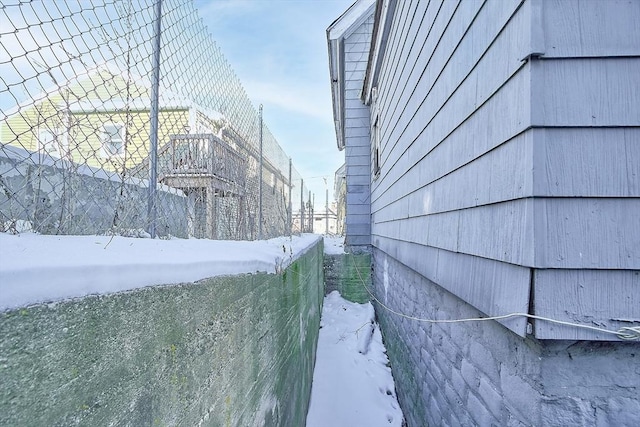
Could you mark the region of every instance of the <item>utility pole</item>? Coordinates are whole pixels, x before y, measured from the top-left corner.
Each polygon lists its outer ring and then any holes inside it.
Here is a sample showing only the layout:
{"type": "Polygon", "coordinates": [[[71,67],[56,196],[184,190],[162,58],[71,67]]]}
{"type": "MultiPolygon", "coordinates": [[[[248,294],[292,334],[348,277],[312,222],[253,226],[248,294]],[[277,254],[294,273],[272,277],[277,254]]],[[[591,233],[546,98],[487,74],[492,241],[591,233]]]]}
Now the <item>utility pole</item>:
{"type": "Polygon", "coordinates": [[[326,221],[325,234],[328,235],[329,233],[329,191],[327,187],[326,192],[326,212],[325,210],[326,216],[326,221]]]}
{"type": "Polygon", "coordinates": [[[304,231],[305,214],[304,203],[304,181],[302,178],[301,182],[300,203],[301,201],[300,216],[300,232],[303,233],[304,231]]]}
{"type": "Polygon", "coordinates": [[[287,217],[289,232],[290,237],[292,233],[292,160],[293,159],[289,158],[289,181],[288,204],[288,219],[287,217]]]}
{"type": "MultiPolygon", "coordinates": [[[[308,194],[309,194],[308,198],[309,202],[309,208],[308,212],[309,216],[309,225],[308,223],[309,232],[313,233],[313,228],[314,220],[313,216],[314,212],[313,211],[313,207],[315,200],[312,201],[311,191],[309,190],[308,194]]],[[[314,200],[315,198],[315,193],[314,195],[314,200]]]]}

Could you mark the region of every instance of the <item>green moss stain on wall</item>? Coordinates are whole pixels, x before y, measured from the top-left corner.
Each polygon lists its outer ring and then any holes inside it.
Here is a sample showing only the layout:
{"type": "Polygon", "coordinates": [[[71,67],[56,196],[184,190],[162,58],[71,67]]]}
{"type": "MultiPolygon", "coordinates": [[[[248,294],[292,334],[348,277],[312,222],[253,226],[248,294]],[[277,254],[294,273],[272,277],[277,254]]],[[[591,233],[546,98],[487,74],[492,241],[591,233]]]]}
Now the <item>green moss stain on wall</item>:
{"type": "Polygon", "coordinates": [[[370,301],[370,296],[364,285],[372,289],[371,268],[371,254],[351,254],[347,253],[336,255],[325,255],[324,260],[324,265],[326,280],[326,291],[329,293],[334,290],[338,290],[343,298],[356,303],[364,303],[370,301]]]}
{"type": "Polygon", "coordinates": [[[60,426],[85,425],[160,426],[193,425],[213,426],[266,425],[303,425],[308,407],[323,293],[322,248],[320,243],[295,262],[281,275],[259,274],[207,279],[196,283],[146,288],[129,292],[36,306],[0,313],[0,425],[25,426],[37,425],[60,426]]]}

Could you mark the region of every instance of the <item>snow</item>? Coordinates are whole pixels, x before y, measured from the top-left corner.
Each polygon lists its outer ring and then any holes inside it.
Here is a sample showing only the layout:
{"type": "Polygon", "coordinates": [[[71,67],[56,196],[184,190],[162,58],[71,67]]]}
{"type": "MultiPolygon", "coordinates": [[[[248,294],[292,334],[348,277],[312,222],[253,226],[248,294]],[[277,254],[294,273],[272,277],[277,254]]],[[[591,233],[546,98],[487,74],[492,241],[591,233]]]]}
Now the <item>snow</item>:
{"type": "MultiPolygon", "coordinates": [[[[23,232],[19,234],[0,233],[0,311],[94,294],[102,294],[129,290],[146,286],[190,282],[213,276],[260,272],[273,273],[285,268],[319,240],[322,236],[310,234],[259,241],[221,241],[190,239],[175,239],[167,240],[113,236],[55,236],[23,232]]],[[[396,398],[394,384],[379,327],[374,321],[373,305],[347,302],[336,291],[325,297],[317,350],[311,399],[307,422],[308,427],[402,426],[403,416],[396,398]]],[[[343,238],[324,236],[325,254],[343,253],[343,238]]]]}
{"type": "Polygon", "coordinates": [[[378,324],[374,322],[374,310],[371,303],[361,304],[353,303],[343,299],[336,290],[325,297],[323,309],[309,411],[307,417],[307,427],[351,427],[402,426],[403,415],[396,397],[394,383],[378,324]]]}
{"type": "Polygon", "coordinates": [[[344,236],[332,236],[324,235],[324,254],[334,255],[341,254],[345,253],[344,248],[344,236]]]}
{"type": "Polygon", "coordinates": [[[273,273],[287,266],[322,237],[310,234],[259,241],[222,241],[191,239],[175,239],[167,240],[132,238],[116,236],[60,236],[25,233],[18,234],[0,233],[0,311],[41,303],[56,301],[93,294],[101,294],[129,290],[147,286],[191,282],[214,276],[261,272],[273,273]]]}

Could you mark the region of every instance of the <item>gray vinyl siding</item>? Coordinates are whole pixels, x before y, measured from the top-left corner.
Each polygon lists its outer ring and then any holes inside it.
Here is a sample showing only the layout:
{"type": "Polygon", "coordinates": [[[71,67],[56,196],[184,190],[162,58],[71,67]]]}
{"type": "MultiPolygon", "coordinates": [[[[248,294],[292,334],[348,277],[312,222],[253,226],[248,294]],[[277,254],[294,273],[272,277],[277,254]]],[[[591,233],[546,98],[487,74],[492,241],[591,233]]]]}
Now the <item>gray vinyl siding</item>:
{"type": "MultiPolygon", "coordinates": [[[[530,115],[528,99],[513,94],[527,94],[530,86],[530,74],[527,63],[521,61],[529,43],[528,16],[520,10],[520,1],[399,2],[387,47],[378,83],[379,96],[376,107],[379,112],[382,151],[381,176],[372,185],[372,239],[374,245],[436,283],[490,315],[527,311],[529,303],[530,270],[524,266],[534,262],[533,248],[522,243],[533,238],[533,203],[525,198],[533,190],[533,173],[523,173],[532,163],[532,136],[527,132],[530,115]]],[[[525,319],[511,319],[506,325],[520,334],[525,334],[525,319]]]]}
{"type": "MultiPolygon", "coordinates": [[[[538,315],[583,322],[565,313],[584,310],[607,327],[625,326],[610,318],[640,318],[640,287],[638,275],[630,272],[640,269],[640,29],[640,2],[612,1],[469,0],[465,1],[398,1],[378,80],[378,98],[373,108],[379,115],[381,142],[381,175],[371,185],[372,244],[489,315],[528,311],[530,303],[538,315]],[[569,298],[567,289],[576,288],[576,276],[584,279],[586,289],[579,300],[569,298]],[[636,306],[616,308],[615,296],[618,291],[636,306]],[[595,310],[601,297],[609,301],[606,311],[595,310]],[[601,280],[623,278],[622,282],[608,288],[601,280]]],[[[568,338],[565,328],[538,328],[535,333],[540,338],[568,338]]],[[[523,318],[509,321],[507,327],[524,336],[527,321],[523,318]]],[[[588,331],[578,335],[603,340],[588,331]]]]}
{"type": "MultiPolygon", "coordinates": [[[[543,33],[535,36],[544,54],[532,64],[532,93],[536,107],[532,116],[532,125],[536,127],[534,145],[534,175],[535,217],[535,259],[534,293],[536,314],[565,321],[599,325],[615,329],[640,319],[640,155],[640,2],[617,1],[593,2],[568,0],[544,2],[541,14],[543,33]]],[[[536,325],[536,337],[550,339],[609,339],[596,333],[540,323],[536,325]]]]}
{"type": "Polygon", "coordinates": [[[346,245],[351,246],[366,246],[371,244],[370,205],[370,179],[371,175],[370,150],[370,122],[368,109],[360,100],[364,76],[366,70],[374,16],[372,15],[344,39],[344,84],[345,88],[344,97],[345,101],[344,124],[346,175],[346,245]]]}

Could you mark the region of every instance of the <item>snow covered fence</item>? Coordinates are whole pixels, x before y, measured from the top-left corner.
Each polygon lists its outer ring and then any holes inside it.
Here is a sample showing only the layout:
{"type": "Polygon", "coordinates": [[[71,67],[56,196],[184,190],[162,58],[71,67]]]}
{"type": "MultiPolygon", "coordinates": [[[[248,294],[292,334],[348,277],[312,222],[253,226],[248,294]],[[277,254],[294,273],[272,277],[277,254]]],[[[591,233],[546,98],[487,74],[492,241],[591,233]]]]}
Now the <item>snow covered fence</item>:
{"type": "MultiPolygon", "coordinates": [[[[279,274],[262,273],[214,277],[190,283],[134,288],[128,291],[14,308],[0,312],[0,425],[304,425],[310,395],[323,292],[322,241],[302,236],[302,245],[293,242],[275,245],[275,241],[226,243],[260,245],[256,250],[261,254],[269,243],[286,256],[286,260],[274,258],[279,274]]],[[[182,240],[161,241],[146,239],[128,239],[133,242],[159,242],[169,246],[182,240]]],[[[120,244],[124,238],[117,237],[111,244],[120,244]]],[[[164,256],[161,248],[153,253],[159,257],[164,256]]],[[[231,249],[219,255],[226,260],[231,249]]],[[[141,269],[149,269],[148,265],[139,262],[141,269]]],[[[5,272],[2,281],[8,280],[10,273],[5,272]]],[[[210,252],[209,257],[216,258],[216,252],[210,252]]],[[[198,253],[206,252],[199,244],[198,253]]],[[[25,235],[8,237],[22,239],[25,235]]]]}

